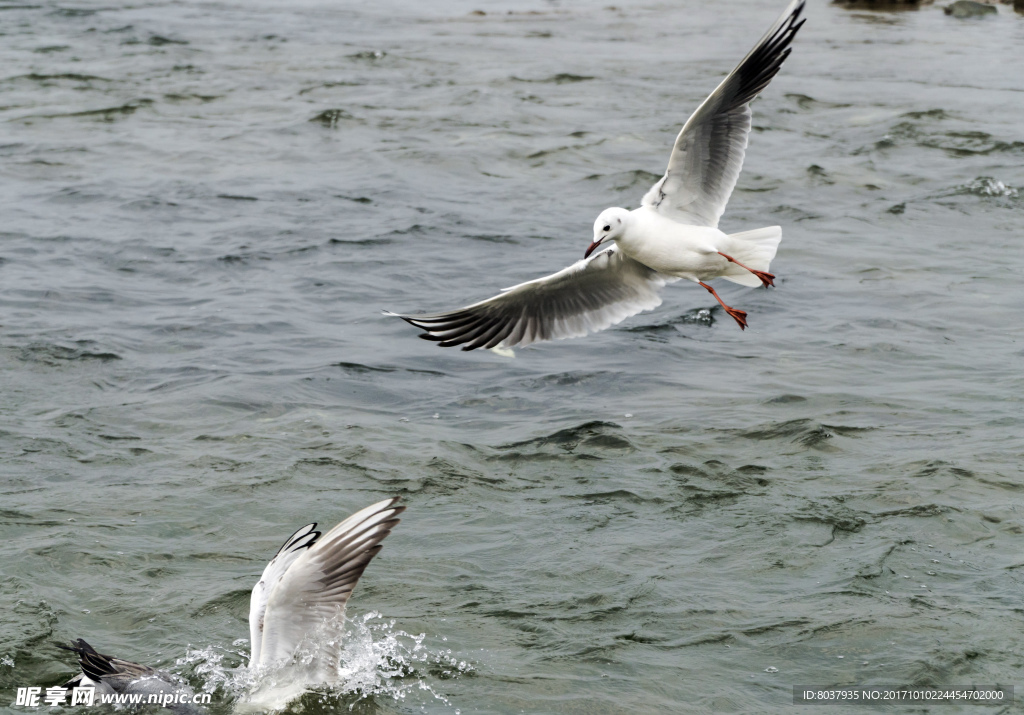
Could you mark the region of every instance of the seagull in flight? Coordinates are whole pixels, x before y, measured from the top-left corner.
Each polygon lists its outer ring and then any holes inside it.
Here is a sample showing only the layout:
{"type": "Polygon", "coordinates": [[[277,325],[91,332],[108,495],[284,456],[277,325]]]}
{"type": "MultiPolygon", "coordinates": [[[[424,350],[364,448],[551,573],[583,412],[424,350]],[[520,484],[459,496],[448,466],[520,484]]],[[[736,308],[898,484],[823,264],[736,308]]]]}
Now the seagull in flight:
{"type": "Polygon", "coordinates": [[[782,236],[779,225],[726,235],[717,226],[740,173],[751,127],[750,102],[769,84],[791,52],[790,45],[801,26],[805,0],[794,0],[754,47],[688,119],[676,139],[664,176],[646,193],[638,209],[608,208],[595,220],[593,239],[581,260],[557,273],[508,288],[495,297],[455,310],[436,314],[402,315],[385,311],[426,332],[419,336],[445,347],[462,345],[462,350],[508,348],[549,340],[578,337],[610,327],[639,312],[657,307],[662,301],[658,291],[666,284],[684,278],[705,287],[743,330],[747,327],[746,312],[726,305],[707,281],[720,277],[745,286],[774,286],[774,276],[768,270],[782,236]]]}
{"type": "MultiPolygon", "coordinates": [[[[405,507],[397,505],[399,496],[365,507],[324,533],[316,530],[316,522],[302,527],[289,537],[268,564],[251,592],[249,621],[251,652],[248,669],[281,671],[285,677],[274,677],[284,688],[271,684],[271,692],[253,691],[241,710],[277,709],[312,686],[331,682],[337,678],[339,648],[323,647],[325,634],[335,643],[347,601],[369,562],[377,555],[405,507]],[[310,646],[309,653],[300,652],[303,645],[310,646]]],[[[205,712],[193,704],[197,701],[188,685],[171,673],[99,653],[81,638],[69,645],[57,645],[78,655],[81,672],[64,687],[93,687],[98,695],[142,693],[144,703],[150,694],[165,694],[165,706],[181,715],[205,712]]]]}

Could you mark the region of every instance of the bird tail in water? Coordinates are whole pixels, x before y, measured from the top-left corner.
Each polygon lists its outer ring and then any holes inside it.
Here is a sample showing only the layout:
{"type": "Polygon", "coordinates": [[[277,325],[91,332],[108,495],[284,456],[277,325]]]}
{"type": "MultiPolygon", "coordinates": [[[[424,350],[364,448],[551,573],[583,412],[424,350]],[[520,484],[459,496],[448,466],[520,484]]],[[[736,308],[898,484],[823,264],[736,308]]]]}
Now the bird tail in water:
{"type": "MultiPolygon", "coordinates": [[[[772,226],[728,235],[727,245],[722,251],[752,269],[767,272],[782,237],[781,226],[772,226]]],[[[750,272],[736,265],[730,265],[730,270],[722,276],[728,280],[747,286],[756,287],[762,284],[760,279],[750,272]]]]}

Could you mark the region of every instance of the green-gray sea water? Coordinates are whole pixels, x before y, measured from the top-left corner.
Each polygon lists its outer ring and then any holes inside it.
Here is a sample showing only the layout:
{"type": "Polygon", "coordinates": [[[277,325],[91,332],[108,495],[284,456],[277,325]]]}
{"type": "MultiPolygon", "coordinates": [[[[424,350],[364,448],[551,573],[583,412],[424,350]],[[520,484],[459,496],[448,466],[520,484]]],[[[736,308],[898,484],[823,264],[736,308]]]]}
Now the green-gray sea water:
{"type": "MultiPolygon", "coordinates": [[[[721,225],[730,233],[779,223],[784,229],[771,291],[715,283],[726,302],[749,312],[743,333],[699,285],[668,285],[662,306],[597,335],[499,354],[440,349],[382,310],[430,312],[463,306],[581,259],[596,215],[607,206],[634,207],[663,170],[679,126],[783,10],[784,0],[516,0],[238,2],[30,0],[0,4],[0,692],[2,713],[63,712],[12,706],[18,686],[58,686],[77,671],[74,657],[53,644],[81,637],[105,653],[171,670],[213,693],[213,715],[226,715],[240,694],[233,669],[246,661],[249,590],[284,538],[310,520],[329,526],[362,506],[398,494],[409,508],[351,598],[343,684],[294,705],[293,713],[791,713],[794,685],[1024,685],[1024,369],[1024,94],[1020,68],[1024,17],[1003,4],[996,15],[960,21],[936,5],[894,14],[811,0],[790,60],[756,103],[745,169],[721,225]]],[[[1024,712],[1019,701],[999,706],[889,704],[888,712],[1024,712]]],[[[799,706],[801,712],[848,712],[841,706],[799,706]]]]}

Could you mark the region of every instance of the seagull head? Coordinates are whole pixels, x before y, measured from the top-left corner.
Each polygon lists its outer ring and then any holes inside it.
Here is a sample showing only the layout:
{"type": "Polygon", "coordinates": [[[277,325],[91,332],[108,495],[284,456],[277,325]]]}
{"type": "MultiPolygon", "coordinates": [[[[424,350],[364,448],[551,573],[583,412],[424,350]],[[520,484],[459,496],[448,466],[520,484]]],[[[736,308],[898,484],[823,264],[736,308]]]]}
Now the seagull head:
{"type": "Polygon", "coordinates": [[[585,252],[585,258],[589,257],[598,247],[607,242],[613,242],[621,237],[626,227],[630,212],[625,209],[616,207],[604,210],[598,217],[594,224],[594,239],[585,252]]]}

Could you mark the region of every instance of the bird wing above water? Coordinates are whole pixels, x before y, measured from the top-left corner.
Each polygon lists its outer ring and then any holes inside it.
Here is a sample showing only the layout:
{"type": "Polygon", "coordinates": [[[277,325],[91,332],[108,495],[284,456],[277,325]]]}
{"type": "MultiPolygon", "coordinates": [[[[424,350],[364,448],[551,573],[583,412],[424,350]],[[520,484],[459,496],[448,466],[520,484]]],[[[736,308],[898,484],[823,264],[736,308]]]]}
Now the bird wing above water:
{"type": "Polygon", "coordinates": [[[252,592],[250,599],[250,613],[249,617],[251,654],[250,663],[254,664],[259,662],[266,608],[273,587],[279,582],[293,562],[297,559],[319,539],[321,532],[315,530],[317,525],[313,523],[302,527],[289,537],[268,564],[252,592]]]}
{"type": "Polygon", "coordinates": [[[662,303],[658,290],[676,278],[659,273],[632,259],[614,247],[582,260],[554,274],[508,288],[495,297],[457,310],[431,315],[394,315],[425,331],[421,337],[438,342],[443,347],[462,345],[464,349],[523,346],[539,341],[578,337],[604,329],[644,310],[653,309],[662,303]]]}
{"type": "Polygon", "coordinates": [[[806,0],[794,0],[756,45],[689,118],[676,139],[665,174],[643,197],[642,204],[682,223],[716,227],[736,184],[743,162],[751,125],[750,103],[767,85],[778,72],[791,50],[789,46],[805,20],[799,19],[806,0]]]}
{"type": "MultiPolygon", "coordinates": [[[[259,654],[250,661],[250,666],[274,663],[291,657],[299,644],[325,622],[341,614],[358,580],[369,563],[380,550],[382,541],[399,521],[396,517],[406,508],[396,505],[398,498],[392,498],[370,506],[354,514],[309,544],[304,544],[315,525],[303,527],[281,548],[288,553],[299,552],[279,574],[274,570],[275,582],[267,584],[268,594],[263,612],[263,621],[255,636],[260,639],[260,647],[253,646],[253,652],[259,654]],[[287,547],[294,542],[293,550],[287,552],[287,547]]],[[[326,656],[337,658],[336,652],[326,656]]]]}

